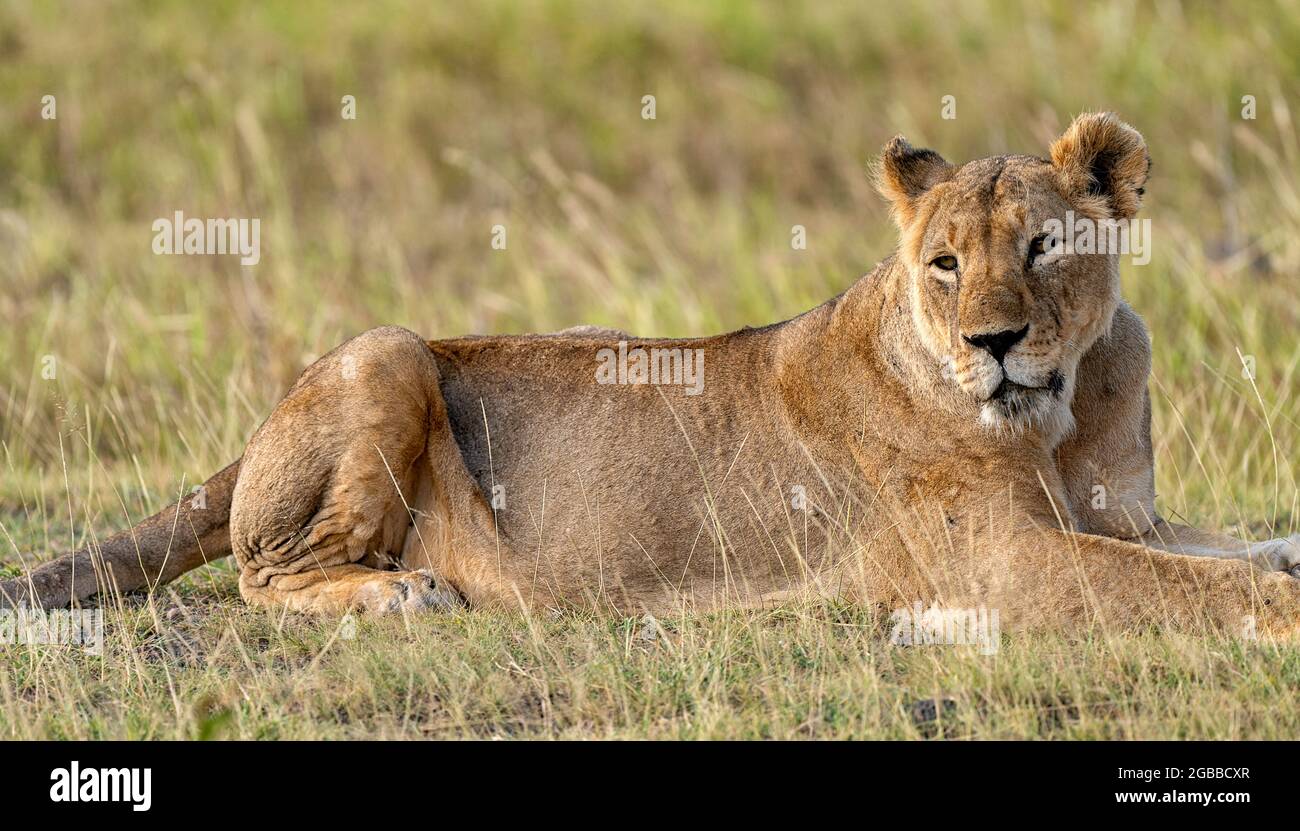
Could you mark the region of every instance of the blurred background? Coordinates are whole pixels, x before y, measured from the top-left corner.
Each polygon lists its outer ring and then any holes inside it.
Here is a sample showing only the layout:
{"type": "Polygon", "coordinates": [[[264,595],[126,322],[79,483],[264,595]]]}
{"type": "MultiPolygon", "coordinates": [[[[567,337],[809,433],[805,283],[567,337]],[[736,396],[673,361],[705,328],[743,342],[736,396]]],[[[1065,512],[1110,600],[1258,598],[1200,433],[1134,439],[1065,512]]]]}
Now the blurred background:
{"type": "Polygon", "coordinates": [[[1161,509],[1199,523],[1294,531],[1300,451],[1300,131],[1300,5],[1295,2],[942,3],[532,2],[415,3],[59,2],[9,0],[0,6],[0,481],[1,557],[67,547],[91,525],[121,527],[230,461],[300,370],[315,357],[364,328],[395,322],[430,336],[538,331],[594,322],[654,335],[700,335],[788,318],[839,293],[891,252],[895,232],[864,171],[881,145],[898,132],[957,161],[1010,152],[1040,154],[1080,110],[1113,109],[1146,135],[1154,162],[1145,211],[1154,235],[1151,265],[1125,268],[1125,294],[1153,329],[1155,433],[1161,509]],[[155,256],[151,223],[181,210],[188,216],[261,219],[261,263],[242,268],[235,256],[155,256]],[[805,226],[807,249],[791,248],[791,226],[805,226]],[[493,225],[505,226],[506,249],[493,249],[493,225]],[[42,118],[43,96],[55,96],[56,118],[42,118]],[[343,118],[345,95],[355,96],[355,119],[343,118]]]}

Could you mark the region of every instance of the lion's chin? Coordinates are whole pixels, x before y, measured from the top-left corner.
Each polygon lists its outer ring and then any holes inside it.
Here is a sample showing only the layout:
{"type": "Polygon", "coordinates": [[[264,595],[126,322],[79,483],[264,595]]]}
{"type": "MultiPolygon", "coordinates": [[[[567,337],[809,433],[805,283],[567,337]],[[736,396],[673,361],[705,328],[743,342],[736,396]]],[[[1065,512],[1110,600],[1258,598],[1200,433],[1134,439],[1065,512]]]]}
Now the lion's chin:
{"type": "Polygon", "coordinates": [[[986,427],[996,431],[1018,433],[1032,428],[1058,440],[1073,429],[1073,416],[1068,402],[1064,400],[1065,378],[1059,371],[1052,371],[1043,386],[1028,386],[1014,382],[1005,377],[990,397],[981,404],[980,421],[986,427]]]}

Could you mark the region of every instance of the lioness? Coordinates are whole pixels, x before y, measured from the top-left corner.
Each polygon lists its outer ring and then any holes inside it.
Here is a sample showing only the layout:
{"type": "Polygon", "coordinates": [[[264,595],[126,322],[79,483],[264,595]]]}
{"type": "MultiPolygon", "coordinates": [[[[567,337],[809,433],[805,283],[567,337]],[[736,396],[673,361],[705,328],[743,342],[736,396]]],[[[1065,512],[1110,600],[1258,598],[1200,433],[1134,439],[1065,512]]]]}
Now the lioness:
{"type": "Polygon", "coordinates": [[[576,605],[633,613],[762,605],[805,592],[889,606],[925,602],[997,608],[1005,625],[1161,625],[1294,632],[1300,624],[1300,582],[1283,573],[1300,563],[1296,539],[1253,543],[1169,523],[1156,513],[1148,391],[1150,341],[1142,320],[1119,298],[1119,254],[1064,251],[1045,227],[1068,216],[1126,221],[1139,210],[1150,164],[1141,134],[1110,114],[1084,114],[1050,148],[1050,159],[1008,155],[955,165],[898,137],[885,146],[876,175],[901,232],[897,251],[838,297],[785,323],[693,340],[646,339],[589,327],[548,335],[474,337],[429,341],[401,328],[377,328],[351,339],[311,365],[252,437],[241,459],[208,480],[202,502],[188,498],[99,545],[64,556],[0,587],[8,601],[63,605],[114,584],[121,591],[150,587],[233,552],[242,596],[250,603],[322,612],[415,610],[458,603],[535,608],[576,605]],[[606,349],[639,363],[651,349],[696,361],[705,376],[692,386],[620,367],[614,384],[597,356],[606,349]]]}

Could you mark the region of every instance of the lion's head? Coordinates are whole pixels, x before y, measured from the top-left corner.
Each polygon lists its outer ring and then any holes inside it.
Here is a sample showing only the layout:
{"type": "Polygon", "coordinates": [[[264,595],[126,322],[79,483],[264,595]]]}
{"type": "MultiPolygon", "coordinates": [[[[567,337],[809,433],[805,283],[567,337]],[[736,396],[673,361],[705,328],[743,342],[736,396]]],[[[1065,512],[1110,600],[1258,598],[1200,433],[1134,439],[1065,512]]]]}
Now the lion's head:
{"type": "Polygon", "coordinates": [[[976,406],[983,424],[999,429],[1034,423],[1062,433],[1070,422],[1069,404],[1080,358],[1109,325],[1119,299],[1118,252],[1088,253],[1064,245],[1065,226],[1091,223],[1101,228],[1135,216],[1150,166],[1145,142],[1138,132],[1110,114],[1082,114],[1051,147],[1049,160],[1027,156],[1005,156],[952,165],[934,151],[914,148],[900,136],[885,147],[876,178],[881,192],[889,199],[901,233],[898,257],[909,272],[913,322],[921,344],[943,371],[946,383],[976,406]]]}

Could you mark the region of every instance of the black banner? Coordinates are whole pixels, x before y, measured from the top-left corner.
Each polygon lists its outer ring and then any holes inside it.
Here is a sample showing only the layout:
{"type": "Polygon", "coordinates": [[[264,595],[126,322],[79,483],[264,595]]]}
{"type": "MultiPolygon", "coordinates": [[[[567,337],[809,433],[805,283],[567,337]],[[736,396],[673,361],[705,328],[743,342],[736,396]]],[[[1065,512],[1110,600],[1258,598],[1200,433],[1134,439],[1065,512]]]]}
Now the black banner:
{"type": "Polygon", "coordinates": [[[14,778],[5,792],[6,804],[40,819],[146,821],[158,818],[220,819],[220,814],[291,822],[320,812],[330,818],[392,816],[418,809],[414,796],[437,814],[464,798],[481,807],[483,793],[498,794],[487,808],[494,813],[514,805],[542,806],[560,801],[588,812],[626,811],[629,799],[707,799],[702,809],[725,817],[760,809],[772,800],[800,802],[786,807],[815,813],[861,802],[924,805],[927,817],[992,799],[1019,806],[1036,805],[1071,817],[1101,811],[1150,816],[1171,807],[1227,814],[1255,808],[1288,809],[1293,802],[1295,745],[1288,743],[1001,743],[997,742],[831,743],[300,743],[9,743],[5,749],[14,778]]]}

